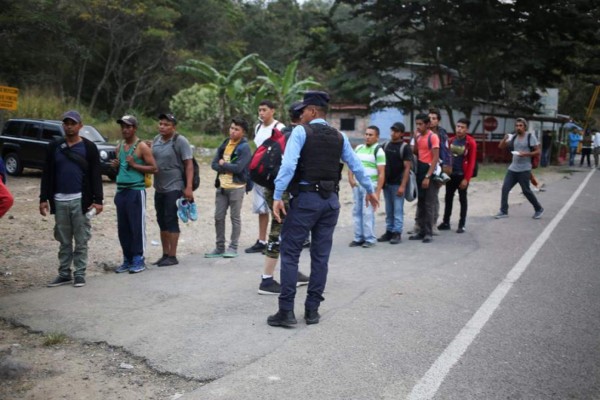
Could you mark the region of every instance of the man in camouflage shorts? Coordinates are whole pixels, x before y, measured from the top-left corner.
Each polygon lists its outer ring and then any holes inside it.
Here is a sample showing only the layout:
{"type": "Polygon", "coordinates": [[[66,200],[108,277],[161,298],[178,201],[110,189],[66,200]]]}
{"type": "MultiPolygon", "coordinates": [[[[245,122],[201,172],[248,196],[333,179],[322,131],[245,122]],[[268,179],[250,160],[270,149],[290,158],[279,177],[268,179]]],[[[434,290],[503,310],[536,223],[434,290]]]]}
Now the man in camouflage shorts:
{"type": "MultiPolygon", "coordinates": [[[[281,223],[277,221],[271,212],[271,226],[268,238],[266,249],[264,250],[265,258],[264,268],[258,294],[275,295],[280,295],[280,284],[272,277],[279,258],[280,232],[286,215],[282,215],[281,223]]],[[[299,121],[299,115],[295,115],[294,107],[297,103],[293,103],[289,110],[292,126],[286,129],[282,132],[287,137],[293,128],[299,121]]],[[[273,202],[274,189],[265,187],[264,192],[265,200],[268,205],[270,210],[272,210],[273,202]]],[[[298,271],[298,281],[297,286],[308,285],[308,277],[298,271]]],[[[289,210],[289,201],[290,197],[288,192],[284,192],[282,198],[286,210],[289,210]]]]}

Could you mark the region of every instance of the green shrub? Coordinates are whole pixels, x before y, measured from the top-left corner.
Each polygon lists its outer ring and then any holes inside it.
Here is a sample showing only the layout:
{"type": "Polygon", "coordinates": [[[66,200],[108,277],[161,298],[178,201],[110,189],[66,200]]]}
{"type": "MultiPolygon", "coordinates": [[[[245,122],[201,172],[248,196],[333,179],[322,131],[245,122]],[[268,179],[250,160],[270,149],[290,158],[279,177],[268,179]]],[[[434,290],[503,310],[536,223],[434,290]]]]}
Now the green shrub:
{"type": "Polygon", "coordinates": [[[63,333],[51,332],[53,333],[48,333],[45,337],[43,344],[45,346],[51,346],[55,345],[60,344],[66,341],[67,337],[64,333],[63,333]]]}

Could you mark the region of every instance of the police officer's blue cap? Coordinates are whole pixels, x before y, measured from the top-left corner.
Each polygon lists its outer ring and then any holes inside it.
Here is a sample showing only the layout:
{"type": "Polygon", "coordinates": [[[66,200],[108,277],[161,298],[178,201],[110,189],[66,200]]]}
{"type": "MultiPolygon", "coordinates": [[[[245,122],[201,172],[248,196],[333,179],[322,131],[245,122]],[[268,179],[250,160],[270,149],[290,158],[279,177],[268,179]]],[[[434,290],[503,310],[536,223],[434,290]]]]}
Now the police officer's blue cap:
{"type": "Polygon", "coordinates": [[[294,109],[297,111],[303,110],[307,106],[312,105],[320,107],[327,107],[329,103],[330,98],[328,93],[321,91],[308,91],[304,93],[303,101],[294,109]]]}

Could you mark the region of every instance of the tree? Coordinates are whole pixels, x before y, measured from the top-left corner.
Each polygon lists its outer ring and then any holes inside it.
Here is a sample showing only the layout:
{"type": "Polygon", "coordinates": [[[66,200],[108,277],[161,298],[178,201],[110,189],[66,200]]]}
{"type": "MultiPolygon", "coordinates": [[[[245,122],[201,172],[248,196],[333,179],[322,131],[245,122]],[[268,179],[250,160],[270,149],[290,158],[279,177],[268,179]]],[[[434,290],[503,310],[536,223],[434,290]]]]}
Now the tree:
{"type": "Polygon", "coordinates": [[[186,61],[186,65],[179,65],[175,69],[200,79],[202,85],[213,90],[217,98],[217,107],[216,111],[220,128],[224,133],[227,128],[225,125],[226,117],[230,117],[235,111],[240,109],[240,103],[244,103],[245,95],[249,90],[249,86],[245,85],[242,76],[253,69],[253,62],[257,56],[256,54],[249,54],[238,61],[228,72],[224,73],[220,72],[206,62],[192,59],[186,61]]]}
{"type": "MultiPolygon", "coordinates": [[[[298,73],[298,60],[294,61],[287,65],[283,73],[279,74],[271,69],[267,64],[259,59],[255,59],[256,64],[265,75],[257,77],[257,80],[262,81],[265,93],[260,96],[255,96],[259,102],[266,97],[266,93],[272,95],[277,107],[278,115],[282,116],[286,114],[286,110],[288,105],[301,98],[302,94],[305,90],[320,86],[321,85],[310,77],[305,79],[299,80],[298,73]]],[[[256,110],[257,106],[253,109],[256,110]]]]}
{"type": "Polygon", "coordinates": [[[157,83],[156,75],[164,66],[163,60],[169,58],[170,40],[173,34],[173,24],[179,15],[166,0],[134,0],[125,5],[119,0],[81,0],[68,6],[77,21],[84,25],[79,28],[89,30],[88,39],[80,42],[87,51],[81,61],[79,80],[79,87],[83,86],[88,71],[99,79],[94,80],[92,94],[89,100],[91,109],[95,108],[102,94],[105,107],[110,107],[110,116],[131,107],[141,95],[146,95],[152,91],[157,83]]]}
{"type": "Polygon", "coordinates": [[[517,109],[525,107],[532,112],[536,88],[559,84],[563,76],[577,70],[582,66],[573,64],[572,58],[583,44],[597,40],[598,11],[591,0],[563,0],[541,4],[525,0],[502,1],[498,0],[471,0],[459,2],[448,0],[424,0],[420,1],[384,0],[365,2],[354,0],[338,0],[320,29],[312,31],[312,42],[317,50],[312,59],[335,60],[328,68],[338,70],[337,86],[352,97],[353,91],[361,101],[367,98],[377,108],[391,105],[414,108],[430,105],[459,110],[469,115],[473,107],[482,100],[504,103],[517,109]],[[415,72],[415,80],[399,76],[396,72],[407,65],[408,61],[421,63],[424,67],[415,72]],[[441,88],[431,91],[422,83],[431,76],[436,76],[441,88]],[[364,24],[363,29],[350,28],[353,21],[364,24]]]}

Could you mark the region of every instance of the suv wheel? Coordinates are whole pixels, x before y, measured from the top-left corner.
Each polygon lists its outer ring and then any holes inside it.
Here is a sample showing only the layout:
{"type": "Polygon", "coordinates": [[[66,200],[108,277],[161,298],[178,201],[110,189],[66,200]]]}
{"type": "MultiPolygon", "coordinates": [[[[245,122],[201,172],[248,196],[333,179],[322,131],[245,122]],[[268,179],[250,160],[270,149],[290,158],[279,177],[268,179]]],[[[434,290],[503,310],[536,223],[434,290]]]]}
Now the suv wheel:
{"type": "Polygon", "coordinates": [[[5,165],[6,169],[9,175],[16,176],[20,175],[22,173],[23,167],[19,157],[16,153],[9,153],[4,157],[5,165]]]}

